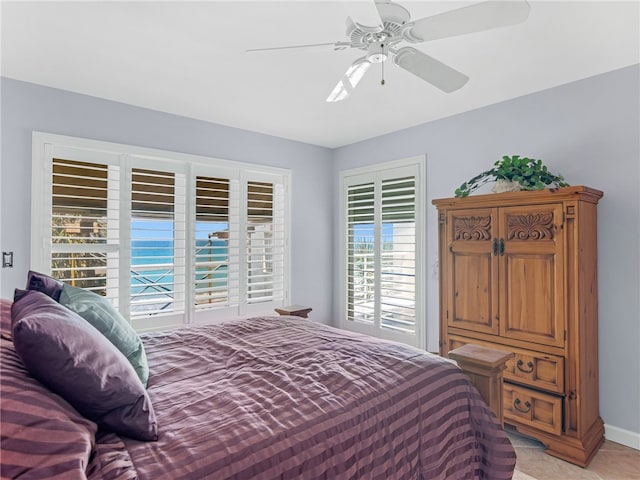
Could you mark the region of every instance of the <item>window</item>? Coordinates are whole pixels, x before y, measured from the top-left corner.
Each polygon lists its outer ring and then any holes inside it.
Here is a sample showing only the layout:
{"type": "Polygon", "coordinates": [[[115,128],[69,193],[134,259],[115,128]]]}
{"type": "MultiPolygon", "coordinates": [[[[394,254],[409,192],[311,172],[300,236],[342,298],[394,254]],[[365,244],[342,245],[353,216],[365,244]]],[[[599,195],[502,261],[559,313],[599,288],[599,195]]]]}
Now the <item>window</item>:
{"type": "Polygon", "coordinates": [[[423,190],[424,160],[420,158],[341,173],[342,195],[342,209],[343,320],[342,324],[346,328],[419,346],[424,346],[424,297],[422,293],[424,284],[424,268],[422,258],[424,238],[424,195],[423,190]]]}
{"type": "Polygon", "coordinates": [[[39,133],[33,133],[32,269],[46,272],[70,285],[89,289],[107,297],[137,328],[145,330],[190,323],[209,323],[218,319],[269,312],[288,301],[288,255],[287,234],[289,173],[285,170],[39,133]]]}

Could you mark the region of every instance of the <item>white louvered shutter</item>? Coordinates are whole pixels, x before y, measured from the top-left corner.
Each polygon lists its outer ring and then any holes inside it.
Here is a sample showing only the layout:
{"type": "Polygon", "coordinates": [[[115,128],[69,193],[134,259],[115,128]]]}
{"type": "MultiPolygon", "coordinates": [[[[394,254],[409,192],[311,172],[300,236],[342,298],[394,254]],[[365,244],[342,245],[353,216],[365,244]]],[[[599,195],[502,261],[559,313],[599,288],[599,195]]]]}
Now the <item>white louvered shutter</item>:
{"type": "Polygon", "coordinates": [[[117,307],[118,300],[119,225],[117,221],[117,214],[120,191],[119,177],[121,168],[116,165],[53,158],[50,165],[51,193],[46,218],[50,219],[51,244],[46,247],[51,248],[50,259],[51,275],[69,285],[90,290],[110,298],[117,307]]]}
{"type": "Polygon", "coordinates": [[[184,296],[185,268],[185,180],[184,175],[165,171],[133,168],[131,174],[131,201],[130,214],[131,218],[130,241],[130,313],[132,317],[158,314],[183,312],[185,308],[184,296]]]}
{"type": "Polygon", "coordinates": [[[237,217],[238,213],[239,184],[237,180],[204,176],[196,176],[195,225],[195,240],[194,249],[195,271],[194,276],[195,306],[197,310],[237,306],[239,299],[238,288],[239,266],[239,234],[237,217]]]}
{"type": "Polygon", "coordinates": [[[416,210],[415,177],[405,177],[404,178],[384,179],[381,185],[381,229],[380,260],[380,316],[381,328],[414,333],[416,325],[416,221],[415,214],[416,210]]]}
{"type": "Polygon", "coordinates": [[[245,300],[247,305],[261,304],[267,302],[281,303],[284,296],[283,286],[285,254],[285,239],[284,188],[282,183],[277,181],[271,182],[251,180],[246,183],[247,188],[246,199],[245,256],[246,262],[245,277],[245,300]]]}
{"type": "Polygon", "coordinates": [[[347,319],[373,325],[375,316],[375,287],[376,283],[375,252],[375,218],[374,214],[375,200],[375,193],[374,182],[350,185],[347,190],[347,319]]]}
{"type": "Polygon", "coordinates": [[[181,154],[34,132],[31,268],[52,274],[66,283],[105,295],[137,329],[146,330],[176,327],[186,323],[213,323],[241,315],[268,314],[288,300],[288,189],[290,174],[285,170],[181,154]]]}
{"type": "Polygon", "coordinates": [[[420,336],[424,326],[424,303],[419,291],[424,281],[424,268],[421,264],[421,256],[424,249],[424,219],[420,216],[421,193],[419,189],[421,163],[412,158],[382,166],[352,170],[341,174],[344,246],[342,251],[344,287],[341,306],[343,313],[341,325],[345,328],[376,336],[419,346],[424,343],[420,336]]]}

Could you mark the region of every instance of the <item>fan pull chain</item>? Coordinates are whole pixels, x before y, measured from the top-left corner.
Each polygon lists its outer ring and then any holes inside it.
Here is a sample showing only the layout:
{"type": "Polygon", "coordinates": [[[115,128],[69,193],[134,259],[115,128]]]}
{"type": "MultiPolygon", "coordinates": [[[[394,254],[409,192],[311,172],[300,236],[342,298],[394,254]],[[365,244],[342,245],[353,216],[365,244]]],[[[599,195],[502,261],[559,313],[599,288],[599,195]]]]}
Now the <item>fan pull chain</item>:
{"type": "MultiPolygon", "coordinates": [[[[384,59],[381,63],[381,86],[383,86],[385,85],[384,74],[384,66],[385,62],[384,59]]],[[[384,52],[384,44],[381,44],[381,46],[384,52]]]]}

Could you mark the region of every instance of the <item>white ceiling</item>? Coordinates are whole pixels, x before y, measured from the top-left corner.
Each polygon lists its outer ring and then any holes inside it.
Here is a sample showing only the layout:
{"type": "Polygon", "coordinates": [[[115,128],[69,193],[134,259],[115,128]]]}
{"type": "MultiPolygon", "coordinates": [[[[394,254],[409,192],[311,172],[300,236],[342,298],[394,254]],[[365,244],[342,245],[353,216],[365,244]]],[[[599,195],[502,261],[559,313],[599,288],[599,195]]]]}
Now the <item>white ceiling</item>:
{"type": "MultiPolygon", "coordinates": [[[[530,17],[524,24],[420,44],[416,47],[471,77],[462,89],[447,95],[388,61],[384,67],[385,86],[380,85],[381,67],[374,64],[351,97],[340,103],[325,103],[325,99],[352,61],[362,55],[358,50],[335,51],[331,48],[247,54],[249,48],[344,41],[344,18],[365,19],[372,1],[251,1],[197,2],[2,2],[2,76],[327,147],[341,146],[616,69],[640,62],[640,1],[531,1],[530,17]]],[[[467,1],[407,1],[400,1],[416,19],[475,3],[467,1]]]]}

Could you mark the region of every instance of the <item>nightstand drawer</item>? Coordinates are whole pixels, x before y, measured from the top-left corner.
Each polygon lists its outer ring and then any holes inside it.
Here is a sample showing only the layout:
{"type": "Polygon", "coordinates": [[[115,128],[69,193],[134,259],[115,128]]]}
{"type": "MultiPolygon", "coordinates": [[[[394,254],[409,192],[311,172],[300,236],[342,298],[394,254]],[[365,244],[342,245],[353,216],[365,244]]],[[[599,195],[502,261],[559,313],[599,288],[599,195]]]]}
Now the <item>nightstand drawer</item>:
{"type": "Polygon", "coordinates": [[[551,433],[558,435],[562,432],[562,397],[557,397],[523,387],[504,383],[503,393],[504,417],[506,423],[512,422],[518,423],[551,433]]]}

